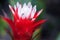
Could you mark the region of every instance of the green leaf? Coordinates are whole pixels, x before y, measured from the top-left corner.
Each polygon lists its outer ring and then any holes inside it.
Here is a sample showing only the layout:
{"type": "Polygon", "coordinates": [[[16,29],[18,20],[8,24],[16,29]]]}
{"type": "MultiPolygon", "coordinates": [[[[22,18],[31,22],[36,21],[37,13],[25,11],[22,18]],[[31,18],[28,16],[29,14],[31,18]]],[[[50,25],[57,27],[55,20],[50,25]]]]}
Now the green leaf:
{"type": "Polygon", "coordinates": [[[59,33],[56,40],[60,40],[60,33],[59,33]]]}
{"type": "Polygon", "coordinates": [[[33,0],[31,1],[33,6],[36,5],[37,5],[37,11],[41,10],[42,8],[43,10],[43,11],[39,17],[36,19],[40,20],[38,19],[43,19],[43,15],[45,14],[45,10],[46,6],[45,5],[45,1],[43,0],[33,0]]]}
{"type": "Polygon", "coordinates": [[[39,40],[41,31],[41,28],[38,28],[38,30],[37,28],[33,34],[32,39],[37,40],[39,40]]]}
{"type": "Polygon", "coordinates": [[[3,20],[0,18],[0,34],[4,35],[5,33],[4,27],[5,28],[7,28],[7,23],[3,20]]]}

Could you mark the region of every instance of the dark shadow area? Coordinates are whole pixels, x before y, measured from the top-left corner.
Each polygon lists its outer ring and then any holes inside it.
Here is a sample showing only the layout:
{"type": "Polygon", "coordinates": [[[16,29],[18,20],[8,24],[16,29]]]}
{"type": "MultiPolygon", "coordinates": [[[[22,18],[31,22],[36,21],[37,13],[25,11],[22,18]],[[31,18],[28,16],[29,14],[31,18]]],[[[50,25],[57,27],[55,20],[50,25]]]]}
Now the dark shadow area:
{"type": "Polygon", "coordinates": [[[0,0],[0,15],[3,15],[2,9],[3,10],[8,14],[10,11],[8,6],[9,2],[8,1],[10,0],[0,0]]]}
{"type": "Polygon", "coordinates": [[[42,31],[42,39],[40,40],[56,40],[56,37],[60,31],[60,0],[46,0],[46,14],[43,16],[48,19],[47,23],[45,24],[44,25],[42,31]]]}

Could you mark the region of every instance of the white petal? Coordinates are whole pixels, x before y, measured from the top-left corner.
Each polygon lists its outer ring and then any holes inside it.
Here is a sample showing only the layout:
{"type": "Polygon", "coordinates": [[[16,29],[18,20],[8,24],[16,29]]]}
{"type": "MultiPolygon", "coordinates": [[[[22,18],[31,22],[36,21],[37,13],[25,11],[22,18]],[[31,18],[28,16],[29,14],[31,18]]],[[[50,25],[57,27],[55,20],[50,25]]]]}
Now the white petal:
{"type": "Polygon", "coordinates": [[[29,9],[31,6],[32,6],[30,1],[28,4],[29,9]]]}
{"type": "Polygon", "coordinates": [[[34,21],[36,19],[34,18],[31,20],[34,21]]]}
{"type": "Polygon", "coordinates": [[[38,13],[37,16],[39,16],[43,10],[42,8],[38,13]]]}
{"type": "Polygon", "coordinates": [[[25,19],[25,15],[22,15],[22,19],[25,19]]]}
{"type": "Polygon", "coordinates": [[[23,6],[23,8],[26,7],[26,3],[24,3],[23,6]]]}
{"type": "Polygon", "coordinates": [[[25,2],[21,11],[21,14],[22,18],[26,18],[25,17],[27,18],[29,14],[30,9],[28,7],[26,4],[25,2]],[[23,13],[25,15],[22,16],[23,13]]]}
{"type": "Polygon", "coordinates": [[[23,12],[23,8],[19,8],[18,11],[19,18],[20,17],[22,17],[23,12]]]}
{"type": "Polygon", "coordinates": [[[20,3],[18,10],[18,14],[20,18],[21,16],[21,11],[22,7],[20,3]]]}
{"type": "Polygon", "coordinates": [[[16,5],[14,5],[14,9],[16,10],[16,5]]]}
{"type": "Polygon", "coordinates": [[[27,19],[30,13],[30,10],[27,6],[26,9],[26,10],[25,12],[27,19]]]}
{"type": "Polygon", "coordinates": [[[30,1],[27,6],[28,6],[29,10],[28,12],[27,19],[30,15],[32,10],[32,6],[30,1]]]}
{"type": "Polygon", "coordinates": [[[19,2],[17,2],[17,9],[20,5],[19,2]]]}
{"type": "Polygon", "coordinates": [[[9,7],[13,14],[14,14],[14,10],[13,10],[11,5],[9,5],[9,7]]]}
{"type": "Polygon", "coordinates": [[[36,12],[36,4],[33,8],[31,15],[31,18],[33,18],[36,12]]]}
{"type": "Polygon", "coordinates": [[[27,8],[26,7],[26,3],[24,3],[23,8],[21,10],[21,14],[22,18],[25,18],[26,16],[26,12],[27,8]]]}

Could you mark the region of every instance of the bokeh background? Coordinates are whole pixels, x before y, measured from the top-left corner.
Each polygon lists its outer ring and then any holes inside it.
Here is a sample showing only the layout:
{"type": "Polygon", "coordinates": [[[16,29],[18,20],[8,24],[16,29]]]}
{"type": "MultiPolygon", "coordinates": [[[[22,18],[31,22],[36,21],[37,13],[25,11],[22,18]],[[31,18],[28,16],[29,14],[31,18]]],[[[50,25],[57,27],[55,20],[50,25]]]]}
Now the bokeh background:
{"type": "MultiPolygon", "coordinates": [[[[38,38],[34,40],[60,40],[60,0],[4,0],[0,0],[0,15],[3,16],[4,16],[2,11],[3,9],[10,18],[11,18],[12,14],[11,16],[11,12],[8,6],[10,3],[12,6],[18,1],[22,4],[24,3],[28,3],[30,1],[34,7],[34,5],[37,5],[37,11],[43,8],[44,10],[42,14],[38,17],[38,21],[40,19],[47,19],[47,22],[42,25],[41,25],[40,29],[42,30],[38,31],[40,32],[39,37],[36,37],[38,38]],[[43,28],[41,28],[41,27],[42,27],[43,28]]],[[[0,40],[11,40],[11,38],[7,32],[6,32],[4,28],[6,28],[9,32],[10,30],[10,29],[7,23],[1,19],[0,20],[0,40]]]]}

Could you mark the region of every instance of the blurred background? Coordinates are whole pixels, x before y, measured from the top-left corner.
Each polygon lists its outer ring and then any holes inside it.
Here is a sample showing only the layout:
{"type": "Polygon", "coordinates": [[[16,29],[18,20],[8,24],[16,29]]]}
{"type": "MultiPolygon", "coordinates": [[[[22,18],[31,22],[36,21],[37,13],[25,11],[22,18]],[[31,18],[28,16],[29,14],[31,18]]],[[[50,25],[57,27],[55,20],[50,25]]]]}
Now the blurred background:
{"type": "MultiPolygon", "coordinates": [[[[40,31],[40,36],[36,39],[34,40],[60,40],[60,0],[4,0],[0,0],[0,15],[4,16],[2,10],[4,10],[9,17],[11,17],[11,13],[9,12],[11,12],[8,6],[10,3],[12,6],[18,1],[22,4],[24,3],[28,3],[30,1],[34,7],[35,4],[36,6],[37,4],[37,11],[43,8],[44,10],[42,14],[38,17],[38,21],[40,19],[47,19],[47,22],[42,25],[42,29],[40,31]],[[13,3],[13,1],[14,1],[14,2],[13,3]]],[[[6,32],[4,28],[7,28],[8,31],[10,31],[10,29],[6,22],[4,22],[1,18],[0,20],[0,40],[11,40],[11,38],[7,32],[6,32]]]]}

